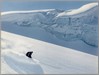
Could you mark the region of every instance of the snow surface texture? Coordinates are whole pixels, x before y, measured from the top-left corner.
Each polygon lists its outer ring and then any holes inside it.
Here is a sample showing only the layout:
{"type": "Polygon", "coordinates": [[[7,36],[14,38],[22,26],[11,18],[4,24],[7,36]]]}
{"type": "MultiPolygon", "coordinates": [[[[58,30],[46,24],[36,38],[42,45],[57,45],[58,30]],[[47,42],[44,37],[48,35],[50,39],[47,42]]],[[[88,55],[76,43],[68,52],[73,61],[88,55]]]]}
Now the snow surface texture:
{"type": "Polygon", "coordinates": [[[1,73],[4,74],[44,74],[42,73],[47,74],[98,74],[98,56],[96,56],[85,53],[71,49],[59,46],[52,44],[37,40],[33,39],[32,39],[18,35],[10,33],[3,31],[1,31],[2,36],[1,37],[1,51],[2,49],[1,58],[1,73]],[[31,59],[25,56],[25,53],[28,51],[34,51],[33,56],[32,54],[33,59],[31,59]]]}
{"type": "Polygon", "coordinates": [[[92,46],[97,47],[98,45],[97,37],[98,38],[97,32],[98,30],[97,31],[98,25],[98,3],[90,3],[88,4],[81,7],[81,8],[70,11],[56,10],[57,9],[42,10],[26,11],[17,11],[5,12],[1,13],[2,17],[2,29],[6,31],[15,32],[10,30],[11,29],[6,29],[5,25],[14,25],[14,26],[16,25],[22,27],[20,28],[25,27],[35,27],[33,26],[39,27],[46,30],[48,32],[54,35],[58,38],[62,40],[68,41],[81,40],[87,44],[92,46]],[[93,37],[94,35],[94,39],[93,37]]]}

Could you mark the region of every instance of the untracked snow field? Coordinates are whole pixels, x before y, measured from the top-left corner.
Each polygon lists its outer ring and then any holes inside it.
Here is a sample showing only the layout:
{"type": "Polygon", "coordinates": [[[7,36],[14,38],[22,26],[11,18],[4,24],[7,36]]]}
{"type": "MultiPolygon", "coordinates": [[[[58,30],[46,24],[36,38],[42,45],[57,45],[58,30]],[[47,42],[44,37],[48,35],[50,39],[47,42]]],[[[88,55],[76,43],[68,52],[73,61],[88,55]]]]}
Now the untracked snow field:
{"type": "Polygon", "coordinates": [[[4,74],[98,74],[98,56],[96,56],[82,52],[75,50],[64,47],[63,47],[49,43],[30,38],[15,34],[3,31],[1,31],[1,63],[1,73],[4,74]],[[25,56],[25,55],[27,51],[33,51],[33,56],[32,54],[33,59],[31,59],[25,56]]]}

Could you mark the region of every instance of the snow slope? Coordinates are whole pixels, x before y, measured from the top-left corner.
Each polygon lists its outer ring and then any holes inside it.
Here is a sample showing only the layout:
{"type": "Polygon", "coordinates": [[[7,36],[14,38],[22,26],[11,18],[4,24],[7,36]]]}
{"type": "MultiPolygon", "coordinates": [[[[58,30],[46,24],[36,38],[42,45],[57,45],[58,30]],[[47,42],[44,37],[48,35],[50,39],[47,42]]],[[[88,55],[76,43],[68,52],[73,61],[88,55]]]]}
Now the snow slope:
{"type": "MultiPolygon", "coordinates": [[[[31,26],[27,27],[29,26],[23,27],[24,26],[21,27],[17,25],[12,24],[7,22],[6,24],[6,21],[4,25],[3,23],[2,30],[3,30],[17,34],[25,36],[36,39],[51,43],[62,46],[66,47],[80,51],[91,54],[96,55],[97,55],[97,49],[99,48],[92,46],[91,46],[85,43],[81,40],[66,41],[62,40],[61,41],[61,37],[60,39],[55,36],[55,35],[59,35],[58,34],[53,34],[53,32],[50,32],[49,34],[48,29],[46,30],[41,27],[31,26]]],[[[69,29],[65,27],[65,28],[69,30],[69,29]]],[[[58,36],[62,37],[61,36],[61,35],[58,36]]],[[[68,38],[72,39],[69,37],[68,37],[68,38]]]]}
{"type": "Polygon", "coordinates": [[[98,56],[96,56],[85,53],[71,49],[63,47],[49,43],[33,39],[25,37],[18,35],[3,31],[1,31],[1,63],[2,66],[1,69],[2,74],[34,74],[43,74],[41,73],[48,74],[98,74],[98,56]],[[25,56],[25,53],[28,51],[34,51],[33,56],[32,54],[33,60],[30,59],[25,56]]]}
{"type": "Polygon", "coordinates": [[[2,74],[15,74],[13,73],[18,74],[43,74],[43,70],[41,66],[39,64],[35,59],[32,60],[25,56],[25,54],[18,53],[17,51],[11,51],[7,50],[9,51],[2,51],[2,62],[1,63],[2,67],[1,65],[2,69],[2,74]]]}

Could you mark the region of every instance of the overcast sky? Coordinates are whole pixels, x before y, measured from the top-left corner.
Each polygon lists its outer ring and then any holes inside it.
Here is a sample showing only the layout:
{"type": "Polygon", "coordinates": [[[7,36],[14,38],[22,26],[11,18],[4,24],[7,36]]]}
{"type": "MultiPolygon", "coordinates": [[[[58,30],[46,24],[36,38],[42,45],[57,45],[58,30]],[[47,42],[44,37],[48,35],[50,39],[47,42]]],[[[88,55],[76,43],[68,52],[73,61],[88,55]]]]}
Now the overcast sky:
{"type": "Polygon", "coordinates": [[[17,1],[3,0],[1,3],[1,11],[11,11],[24,10],[33,10],[46,9],[64,9],[62,10],[74,9],[78,8],[85,4],[90,3],[95,1],[28,1],[30,0],[26,1],[19,1],[15,0],[17,1]]]}

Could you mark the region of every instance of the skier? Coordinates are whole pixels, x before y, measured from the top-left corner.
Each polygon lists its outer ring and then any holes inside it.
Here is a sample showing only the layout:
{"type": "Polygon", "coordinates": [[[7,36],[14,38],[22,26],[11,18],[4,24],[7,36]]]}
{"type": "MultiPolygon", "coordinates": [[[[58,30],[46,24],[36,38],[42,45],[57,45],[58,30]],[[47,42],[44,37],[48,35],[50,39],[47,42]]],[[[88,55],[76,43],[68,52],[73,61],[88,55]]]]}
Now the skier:
{"type": "Polygon", "coordinates": [[[30,58],[32,58],[32,56],[31,56],[33,52],[34,51],[30,51],[26,53],[26,56],[30,58]]]}

